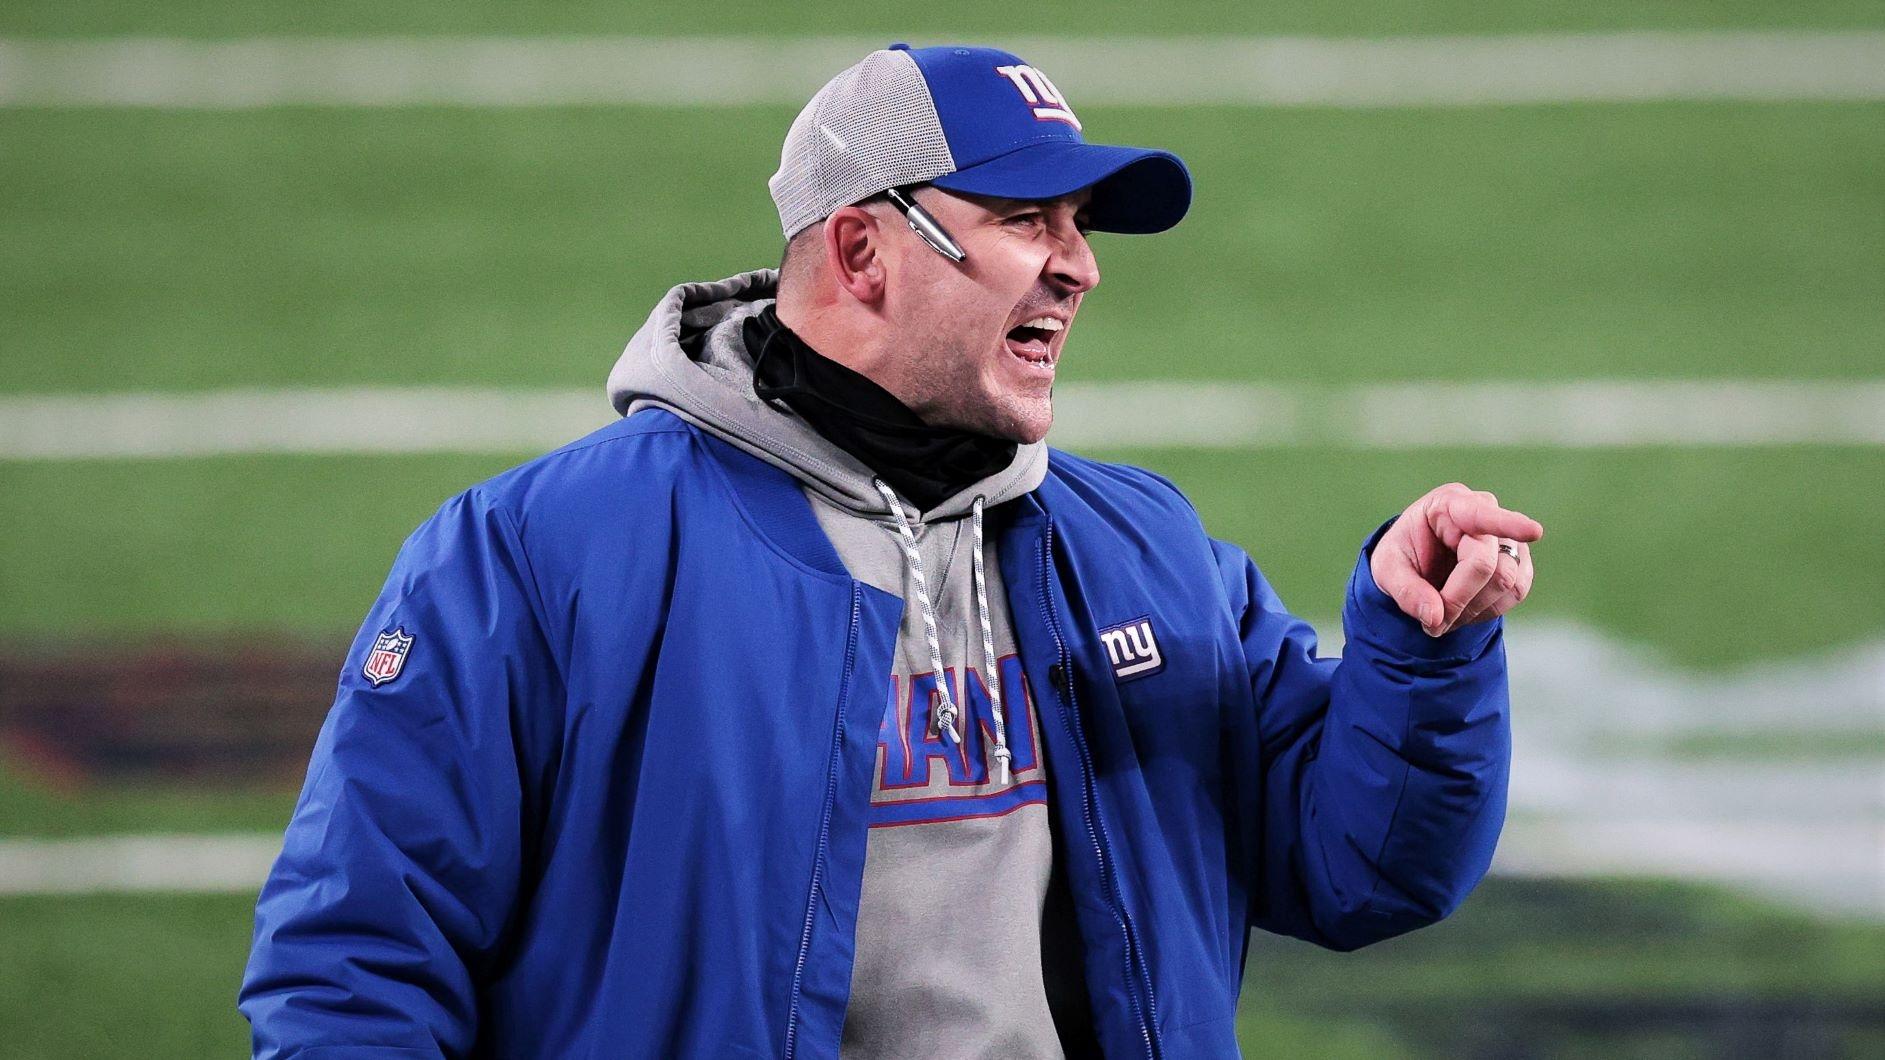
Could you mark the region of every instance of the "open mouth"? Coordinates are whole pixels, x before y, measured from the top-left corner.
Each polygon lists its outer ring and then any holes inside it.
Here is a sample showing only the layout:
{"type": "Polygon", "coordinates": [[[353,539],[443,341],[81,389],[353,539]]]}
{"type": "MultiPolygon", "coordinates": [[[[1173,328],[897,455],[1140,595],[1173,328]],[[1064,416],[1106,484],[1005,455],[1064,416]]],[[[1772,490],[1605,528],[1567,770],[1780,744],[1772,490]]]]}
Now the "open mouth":
{"type": "Polygon", "coordinates": [[[1029,322],[1011,329],[1006,334],[1005,343],[1010,353],[1022,360],[1034,365],[1051,368],[1057,359],[1056,338],[1064,326],[1055,318],[1037,318],[1029,322]]]}

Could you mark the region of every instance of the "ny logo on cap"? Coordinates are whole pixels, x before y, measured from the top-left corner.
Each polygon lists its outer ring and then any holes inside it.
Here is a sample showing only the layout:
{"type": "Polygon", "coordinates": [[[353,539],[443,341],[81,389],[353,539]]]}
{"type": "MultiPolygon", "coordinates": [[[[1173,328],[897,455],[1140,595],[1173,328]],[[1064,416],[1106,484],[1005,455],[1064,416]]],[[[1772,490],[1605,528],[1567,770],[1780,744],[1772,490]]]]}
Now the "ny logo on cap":
{"type": "Polygon", "coordinates": [[[1080,131],[1082,126],[1061,94],[1045,74],[1027,64],[998,66],[995,71],[1008,79],[1020,93],[1038,120],[1051,120],[1064,121],[1080,131]]]}

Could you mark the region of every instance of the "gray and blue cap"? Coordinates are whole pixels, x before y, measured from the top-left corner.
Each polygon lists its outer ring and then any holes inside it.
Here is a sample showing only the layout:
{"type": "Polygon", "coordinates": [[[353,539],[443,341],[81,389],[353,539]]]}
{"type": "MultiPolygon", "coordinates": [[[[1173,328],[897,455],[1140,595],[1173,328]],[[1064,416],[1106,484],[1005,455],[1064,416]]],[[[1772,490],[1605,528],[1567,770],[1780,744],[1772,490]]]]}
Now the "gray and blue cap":
{"type": "Polygon", "coordinates": [[[945,46],[916,49],[897,44],[872,53],[822,87],[792,123],[769,186],[787,239],[838,209],[893,187],[925,183],[960,192],[1026,200],[1049,199],[1092,187],[1087,210],[1093,230],[1150,234],[1171,228],[1183,218],[1192,197],[1189,172],[1180,158],[1163,150],[1087,143],[1070,103],[1046,75],[1011,53],[990,48],[945,46]]]}

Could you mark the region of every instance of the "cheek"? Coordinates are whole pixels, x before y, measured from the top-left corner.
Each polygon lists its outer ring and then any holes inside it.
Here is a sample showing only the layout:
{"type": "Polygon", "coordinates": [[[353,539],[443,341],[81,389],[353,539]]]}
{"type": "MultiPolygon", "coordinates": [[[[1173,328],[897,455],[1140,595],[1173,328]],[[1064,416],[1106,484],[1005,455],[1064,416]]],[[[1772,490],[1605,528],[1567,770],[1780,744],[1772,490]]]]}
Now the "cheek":
{"type": "Polygon", "coordinates": [[[1051,250],[1035,241],[1016,241],[1007,245],[1000,257],[1000,264],[992,270],[991,284],[1012,294],[1015,301],[1026,295],[1030,290],[1041,282],[1051,256],[1051,250]]]}
{"type": "Polygon", "coordinates": [[[1047,257],[1045,253],[1031,251],[1026,255],[1015,255],[1015,260],[1008,262],[999,275],[989,276],[983,287],[984,301],[978,318],[997,341],[1001,339],[1009,322],[1019,307],[1025,304],[1051,303],[1057,300],[1052,294],[1037,294],[1047,257]]]}
{"type": "Polygon", "coordinates": [[[966,247],[973,270],[961,268],[928,251],[934,262],[925,261],[908,271],[910,300],[903,308],[906,319],[921,321],[923,329],[944,338],[943,344],[977,348],[1000,344],[1009,318],[1038,285],[1049,256],[1044,249],[1012,240],[966,247]]]}

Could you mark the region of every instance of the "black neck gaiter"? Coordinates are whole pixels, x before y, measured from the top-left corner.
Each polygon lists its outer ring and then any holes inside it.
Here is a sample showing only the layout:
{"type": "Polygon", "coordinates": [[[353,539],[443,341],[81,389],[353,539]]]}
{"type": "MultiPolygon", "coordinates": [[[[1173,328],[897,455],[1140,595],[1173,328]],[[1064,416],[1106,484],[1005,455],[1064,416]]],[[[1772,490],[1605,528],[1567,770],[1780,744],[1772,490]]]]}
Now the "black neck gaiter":
{"type": "Polygon", "coordinates": [[[781,401],[827,439],[855,457],[921,512],[933,509],[968,486],[1010,465],[1017,451],[1016,443],[958,429],[929,426],[893,395],[867,377],[818,353],[779,320],[774,307],[770,305],[744,323],[743,338],[755,357],[754,391],[763,401],[781,401]]]}

